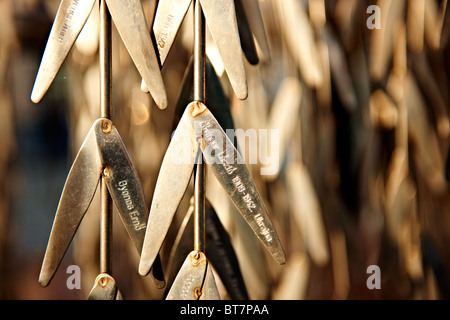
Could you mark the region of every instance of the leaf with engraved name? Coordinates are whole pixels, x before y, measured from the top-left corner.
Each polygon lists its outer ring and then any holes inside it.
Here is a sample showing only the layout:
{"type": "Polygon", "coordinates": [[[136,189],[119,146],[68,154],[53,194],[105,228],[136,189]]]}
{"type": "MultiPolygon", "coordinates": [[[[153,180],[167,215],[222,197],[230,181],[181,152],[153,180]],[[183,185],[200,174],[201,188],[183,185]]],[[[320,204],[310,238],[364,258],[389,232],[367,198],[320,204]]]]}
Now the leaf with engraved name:
{"type": "MultiPolygon", "coordinates": [[[[118,131],[110,120],[104,119],[97,121],[96,130],[95,128],[98,148],[104,168],[103,175],[106,181],[111,197],[128,234],[132,240],[138,252],[141,253],[146,232],[148,217],[148,211],[146,206],[145,199],[140,180],[136,171],[129,157],[118,131]]],[[[153,265],[152,271],[152,275],[155,285],[160,288],[164,287],[165,283],[164,274],[159,256],[157,256],[153,265]]]]}
{"type": "Polygon", "coordinates": [[[286,259],[283,247],[276,231],[268,214],[267,210],[243,159],[212,114],[205,105],[200,102],[193,102],[187,108],[191,127],[196,138],[200,136],[202,141],[201,146],[205,160],[212,170],[220,183],[226,191],[233,203],[258,237],[263,243],[277,262],[284,265],[286,259]]]}
{"type": "Polygon", "coordinates": [[[40,102],[43,97],[46,93],[76,40],[90,14],[95,3],[95,0],[62,0],[58,9],[42,59],[35,81],[31,96],[31,100],[36,103],[40,102]]]}
{"type": "MultiPolygon", "coordinates": [[[[164,1],[159,1],[153,25],[153,29],[159,54],[161,66],[163,66],[175,40],[176,36],[192,1],[193,0],[166,0],[164,1]]],[[[143,78],[141,85],[141,90],[145,92],[149,92],[149,90],[143,78]]]]}
{"type": "Polygon", "coordinates": [[[115,205],[129,235],[133,241],[138,251],[141,252],[148,218],[148,213],[145,207],[144,196],[137,173],[131,162],[123,143],[116,129],[109,120],[103,120],[109,127],[107,132],[102,131],[103,127],[100,124],[95,127],[97,142],[100,152],[102,163],[106,164],[104,171],[104,176],[106,180],[109,192],[113,199],[115,205]]]}
{"type": "MultiPolygon", "coordinates": [[[[42,286],[47,286],[51,280],[71,242],[93,198],[102,174],[106,181],[110,194],[128,233],[139,253],[141,252],[147,224],[148,216],[145,204],[145,200],[140,181],[136,171],[133,166],[117,130],[110,120],[101,118],[95,121],[81,147],[69,173],[61,196],[41,270],[39,281],[42,286]]],[[[156,256],[152,268],[152,277],[156,286],[160,288],[164,286],[165,282],[160,257],[156,256]]]]}

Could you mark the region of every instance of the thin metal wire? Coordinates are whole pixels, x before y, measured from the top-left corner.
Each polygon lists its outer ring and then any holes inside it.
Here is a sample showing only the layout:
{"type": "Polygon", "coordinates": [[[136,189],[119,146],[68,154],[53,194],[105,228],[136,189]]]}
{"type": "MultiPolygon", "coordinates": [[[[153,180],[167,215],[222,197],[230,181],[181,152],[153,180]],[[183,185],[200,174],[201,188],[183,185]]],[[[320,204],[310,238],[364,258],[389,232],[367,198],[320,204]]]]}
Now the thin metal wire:
{"type": "Polygon", "coordinates": [[[111,119],[112,117],[111,89],[112,77],[111,69],[112,63],[112,51],[111,16],[108,10],[105,0],[100,0],[100,18],[101,22],[100,31],[99,61],[100,65],[100,94],[101,117],[111,119]]]}
{"type": "MultiPolygon", "coordinates": [[[[205,101],[205,20],[199,0],[195,0],[194,3],[194,79],[194,100],[204,103],[205,101]]],[[[194,196],[194,250],[198,251],[205,252],[205,179],[206,169],[204,163],[203,155],[199,149],[200,154],[197,158],[197,161],[195,177],[194,196]]]]}
{"type": "MultiPolygon", "coordinates": [[[[106,4],[105,0],[100,0],[100,17],[101,21],[100,34],[100,47],[99,51],[100,67],[100,95],[101,117],[111,119],[112,115],[111,92],[111,70],[112,62],[111,58],[112,50],[111,45],[112,39],[111,30],[111,17],[106,4]]],[[[100,234],[100,272],[111,274],[111,248],[112,226],[112,199],[108,191],[106,182],[102,174],[100,183],[101,197],[101,211],[100,234]]]]}
{"type": "Polygon", "coordinates": [[[196,101],[205,102],[205,19],[202,11],[201,4],[199,0],[195,0],[194,3],[194,60],[193,64],[194,70],[194,100],[196,101]]]}

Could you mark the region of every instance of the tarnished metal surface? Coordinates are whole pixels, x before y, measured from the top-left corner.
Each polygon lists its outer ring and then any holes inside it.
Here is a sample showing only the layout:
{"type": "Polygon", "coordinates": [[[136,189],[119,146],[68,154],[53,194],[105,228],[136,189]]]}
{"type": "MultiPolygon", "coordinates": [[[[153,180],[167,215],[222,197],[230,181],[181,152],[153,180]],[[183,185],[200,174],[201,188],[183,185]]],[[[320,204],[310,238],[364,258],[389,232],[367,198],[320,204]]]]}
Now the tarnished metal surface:
{"type": "Polygon", "coordinates": [[[187,257],[174,282],[166,298],[168,300],[219,300],[220,298],[214,278],[214,276],[204,253],[196,251],[192,251],[187,257]]]}
{"type": "MultiPolygon", "coordinates": [[[[128,233],[139,253],[141,252],[147,225],[148,214],[145,205],[145,200],[138,175],[132,164],[121,139],[113,123],[107,119],[98,119],[92,127],[76,158],[68,175],[59,203],[42,267],[39,282],[44,286],[48,285],[64,255],[80,223],[90,204],[102,174],[107,183],[108,189],[128,233]]],[[[157,286],[162,287],[165,283],[160,265],[160,260],[155,257],[157,266],[153,270],[152,275],[157,286]]]]}
{"type": "Polygon", "coordinates": [[[240,99],[246,99],[248,95],[248,91],[244,63],[237,24],[234,0],[215,1],[211,0],[200,0],[206,21],[219,51],[232,86],[236,95],[240,99]]]}
{"type": "MultiPolygon", "coordinates": [[[[245,300],[249,299],[245,283],[241,272],[239,263],[229,235],[225,229],[212,205],[207,202],[205,208],[205,230],[207,239],[205,253],[221,281],[225,287],[228,294],[232,300],[245,300]]],[[[175,276],[174,271],[179,270],[184,262],[184,257],[190,252],[193,245],[193,221],[192,214],[194,209],[192,197],[190,207],[180,227],[176,238],[173,244],[169,260],[170,265],[167,268],[169,276],[175,276]]],[[[169,286],[173,281],[170,277],[167,282],[169,286]]]]}
{"type": "MultiPolygon", "coordinates": [[[[175,40],[176,36],[190,5],[193,0],[167,0],[163,1],[158,1],[158,4],[153,25],[153,30],[159,55],[161,66],[163,66],[175,40]]],[[[150,92],[143,78],[141,85],[141,90],[145,92],[150,92]]]]}
{"type": "MultiPolygon", "coordinates": [[[[257,56],[255,56],[256,52],[247,42],[254,40],[250,38],[251,33],[244,11],[240,5],[239,10],[240,21],[244,24],[247,37],[242,39],[240,38],[234,0],[219,1],[201,0],[200,2],[209,28],[222,58],[224,66],[236,95],[240,99],[246,99],[248,95],[248,91],[241,40],[245,42],[246,51],[249,52],[250,61],[256,63],[257,56]]],[[[158,5],[158,11],[155,19],[154,30],[160,52],[161,61],[164,61],[173,42],[191,1],[175,1],[175,3],[161,1],[158,5]],[[177,4],[177,11],[173,11],[174,4],[177,4]],[[172,5],[170,11],[168,11],[168,5],[172,5]]],[[[146,92],[146,83],[145,78],[140,88],[146,92]]]]}
{"type": "Polygon", "coordinates": [[[185,192],[192,174],[194,163],[194,159],[196,152],[196,147],[191,138],[188,116],[186,112],[182,117],[169,145],[163,160],[156,184],[150,211],[147,229],[140,260],[139,271],[140,275],[146,275],[150,270],[150,268],[160,249],[181,200],[185,192]]]}
{"type": "Polygon", "coordinates": [[[95,283],[88,297],[88,300],[123,300],[122,296],[113,277],[108,274],[101,274],[95,279],[95,283]]]}
{"type": "Polygon", "coordinates": [[[182,22],[187,12],[192,0],[170,0],[166,1],[159,1],[154,21],[153,28],[161,63],[163,65],[169,53],[182,22]]]}
{"type": "Polygon", "coordinates": [[[69,173],[59,202],[47,247],[39,277],[39,283],[43,286],[47,286],[51,280],[59,265],[74,235],[91,202],[98,184],[99,178],[102,171],[102,165],[100,156],[97,150],[97,144],[94,125],[89,132],[74,161],[69,173]]]}
{"type": "Polygon", "coordinates": [[[58,9],[43,56],[31,95],[31,100],[36,103],[40,102],[43,97],[49,88],[64,61],[87,20],[96,1],[94,0],[62,0],[58,9]]]}
{"type": "Polygon", "coordinates": [[[264,244],[277,262],[281,264],[285,263],[286,258],[283,247],[269,216],[266,208],[242,157],[227,136],[217,121],[205,105],[198,102],[193,102],[187,108],[190,122],[195,138],[202,141],[201,146],[206,163],[209,165],[218,180],[227,192],[233,203],[258,237],[264,244]]]}
{"type": "Polygon", "coordinates": [[[98,148],[104,168],[103,175],[107,183],[109,191],[126,229],[137,249],[140,252],[142,248],[143,239],[145,235],[146,223],[148,215],[146,211],[144,197],[139,178],[135,169],[132,164],[118,133],[112,122],[106,119],[98,120],[95,126],[95,130],[98,148]]]}
{"type": "Polygon", "coordinates": [[[158,178],[151,207],[148,225],[140,262],[139,271],[141,275],[145,275],[149,272],[149,268],[160,249],[188,183],[191,175],[194,163],[195,148],[197,139],[201,139],[201,146],[206,162],[212,169],[218,180],[227,192],[234,204],[258,237],[264,244],[277,262],[281,264],[285,263],[285,253],[283,247],[269,216],[266,208],[246,167],[242,158],[217,121],[204,104],[194,102],[187,107],[177,128],[164,158],[158,178]],[[211,131],[215,134],[219,134],[223,145],[215,147],[211,131]],[[177,172],[178,180],[173,181],[174,172],[177,172]],[[216,148],[222,148],[213,154],[212,150],[216,148]],[[229,162],[228,157],[232,157],[229,162]],[[228,154],[231,149],[232,153],[228,154]]]}
{"type": "MultiPolygon", "coordinates": [[[[287,264],[280,267],[267,253],[208,165],[207,170],[206,197],[216,210],[233,243],[251,299],[344,299],[355,298],[436,299],[449,297],[442,263],[450,259],[445,245],[449,239],[447,210],[450,173],[448,94],[449,25],[447,0],[395,0],[371,1],[349,0],[246,0],[234,2],[241,49],[247,53],[240,15],[243,6],[261,63],[250,66],[244,58],[249,98],[243,101],[236,98],[213,37],[207,38],[205,104],[223,129],[259,131],[258,141],[272,139],[261,130],[279,129],[279,154],[266,160],[278,160],[280,166],[274,175],[263,175],[265,151],[275,149],[258,143],[258,152],[241,142],[243,157],[286,250],[287,264]],[[366,286],[366,267],[382,263],[382,290],[360,290],[366,286]]],[[[43,290],[27,277],[37,268],[29,254],[44,249],[67,170],[67,156],[77,152],[96,117],[113,119],[111,112],[98,114],[99,102],[114,108],[115,121],[142,178],[144,192],[151,201],[162,158],[174,127],[193,98],[191,72],[176,109],[172,114],[183,71],[193,52],[193,21],[188,1],[150,0],[141,2],[149,24],[141,29],[150,29],[155,11],[153,47],[158,49],[171,108],[163,112],[156,110],[153,101],[139,90],[140,77],[115,27],[107,26],[114,42],[106,42],[101,34],[105,23],[93,1],[0,1],[0,82],[2,159],[0,169],[5,179],[0,197],[0,298],[63,299],[87,296],[96,276],[111,269],[120,274],[120,289],[131,299],[162,299],[164,290],[157,290],[149,277],[139,277],[135,245],[129,241],[126,229],[114,224],[114,235],[109,213],[114,209],[106,182],[108,171],[99,152],[82,150],[72,169],[85,169],[84,175],[67,182],[65,189],[80,182],[72,200],[66,190],[58,208],[73,218],[55,218],[54,227],[70,230],[61,236],[60,248],[48,248],[41,280],[47,283],[69,243],[75,255],[64,257],[52,287],[43,290]],[[81,266],[82,290],[67,290],[64,286],[64,261],[81,266]],[[38,103],[50,84],[52,89],[38,107],[28,101],[37,71],[33,100],[38,103]],[[39,57],[43,52],[53,23],[53,43],[49,40],[39,73],[39,57]],[[161,49],[169,49],[169,32],[177,37],[166,60],[161,49]],[[96,190],[98,176],[102,184],[101,202],[98,190],[90,203],[90,190],[96,190]],[[83,217],[83,227],[75,230],[86,207],[93,213],[83,217]],[[91,164],[78,162],[89,156],[91,164]],[[75,36],[87,18],[79,37],[75,36]]],[[[193,234],[186,230],[187,241],[172,243],[192,192],[189,186],[161,249],[164,258],[179,243],[171,274],[176,275],[193,246],[193,234]]],[[[215,241],[209,234],[206,215],[206,255],[214,271],[221,298],[232,298],[213,251],[208,251],[215,241]]],[[[109,181],[113,190],[122,181],[109,181]]],[[[226,1],[215,0],[212,5],[223,6],[226,1]]],[[[171,172],[171,180],[176,181],[178,172],[171,172]]],[[[96,1],[108,11],[104,1],[96,1]]],[[[122,182],[121,191],[129,191],[122,182]]]]}
{"type": "MultiPolygon", "coordinates": [[[[114,23],[140,74],[148,85],[150,92],[158,107],[162,109],[167,108],[167,95],[161,74],[158,60],[150,36],[142,5],[140,0],[130,1],[106,1],[114,23]]],[[[87,20],[96,0],[83,1],[71,0],[63,0],[58,10],[35,82],[31,97],[32,101],[37,103],[42,99],[50,86],[87,20]]]]}
{"type": "Polygon", "coordinates": [[[140,0],[106,0],[112,19],[140,74],[144,80],[155,102],[159,108],[164,109],[167,107],[167,95],[161,74],[159,65],[150,35],[142,5],[140,0]]]}

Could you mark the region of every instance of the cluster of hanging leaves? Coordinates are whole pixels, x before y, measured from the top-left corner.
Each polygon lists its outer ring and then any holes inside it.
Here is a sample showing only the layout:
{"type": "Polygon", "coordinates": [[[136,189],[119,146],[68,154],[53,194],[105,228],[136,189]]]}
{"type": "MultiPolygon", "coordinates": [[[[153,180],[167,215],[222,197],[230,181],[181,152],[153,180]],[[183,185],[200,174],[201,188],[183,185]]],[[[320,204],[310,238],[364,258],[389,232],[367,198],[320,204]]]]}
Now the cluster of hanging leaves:
{"type": "MultiPolygon", "coordinates": [[[[448,113],[448,32],[446,10],[447,1],[423,0],[244,0],[235,1],[238,15],[244,13],[253,36],[245,38],[241,33],[241,41],[246,60],[248,99],[236,99],[211,40],[207,40],[207,54],[216,76],[207,79],[207,101],[230,109],[235,129],[278,130],[278,151],[272,158],[280,169],[269,175],[261,175],[262,161],[247,164],[280,235],[287,255],[287,263],[280,267],[267,255],[220,188],[208,174],[207,195],[232,242],[249,298],[254,299],[421,299],[448,298],[450,255],[446,247],[450,222],[446,214],[449,209],[446,167],[450,129],[448,113]],[[379,265],[381,290],[367,287],[368,266],[379,265]],[[258,58],[250,55],[249,40],[253,40],[258,58]]],[[[188,13],[162,71],[170,104],[166,110],[159,110],[140,86],[141,80],[116,32],[113,37],[113,57],[114,119],[143,184],[146,198],[150,202],[163,156],[180,115],[179,108],[189,100],[180,88],[192,53],[192,15],[188,13]]],[[[65,71],[70,82],[64,89],[70,141],[69,160],[76,153],[92,123],[98,116],[98,11],[94,10],[70,54],[65,71]]],[[[120,223],[115,223],[113,250],[115,278],[125,298],[160,299],[165,293],[154,287],[152,281],[137,274],[139,258],[120,223]]],[[[7,68],[15,53],[27,49],[16,45],[30,40],[22,29],[11,31],[18,23],[14,11],[46,11],[51,22],[57,8],[53,2],[18,1],[15,5],[0,3],[10,9],[1,11],[9,20],[2,19],[0,54],[5,58],[0,61],[1,82],[6,79],[7,68]]],[[[22,126],[21,100],[11,96],[24,93],[14,87],[18,83],[10,82],[1,85],[2,117],[2,140],[1,177],[8,177],[15,151],[13,126],[22,126]]],[[[98,214],[88,214],[74,242],[73,262],[83,267],[82,287],[87,295],[98,272],[98,250],[94,244],[98,241],[98,214]]],[[[177,271],[178,232],[189,209],[192,191],[188,191],[178,209],[177,216],[161,252],[169,287],[177,271]]],[[[1,188],[0,206],[0,272],[13,251],[3,238],[9,225],[11,190],[1,188]]],[[[157,0],[142,1],[150,23],[157,7],[157,0]]],[[[222,299],[233,297],[226,289],[226,279],[217,278],[222,299]]],[[[247,161],[255,150],[241,150],[247,161]]],[[[98,211],[98,201],[94,199],[89,211],[98,211]]],[[[5,275],[11,277],[11,271],[0,273],[0,286],[5,275]]],[[[45,40],[49,30],[43,30],[41,37],[45,40]]]]}

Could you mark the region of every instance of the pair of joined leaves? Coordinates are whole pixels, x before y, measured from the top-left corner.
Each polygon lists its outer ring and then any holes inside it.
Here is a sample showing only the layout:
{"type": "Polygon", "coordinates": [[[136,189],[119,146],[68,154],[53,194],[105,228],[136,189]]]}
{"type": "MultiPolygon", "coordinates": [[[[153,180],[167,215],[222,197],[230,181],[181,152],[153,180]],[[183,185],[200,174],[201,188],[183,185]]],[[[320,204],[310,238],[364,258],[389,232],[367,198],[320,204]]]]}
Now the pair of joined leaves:
{"type": "Polygon", "coordinates": [[[54,221],[40,276],[40,283],[45,286],[50,282],[92,200],[101,177],[105,180],[113,200],[128,233],[141,255],[139,274],[146,275],[152,270],[152,275],[156,285],[162,287],[165,283],[159,256],[159,251],[165,238],[175,213],[188,185],[193,169],[199,141],[205,160],[210,167],[236,207],[278,263],[285,263],[285,253],[262,200],[242,158],[215,118],[205,105],[199,102],[193,102],[186,108],[166,153],[162,164],[154,194],[149,217],[145,205],[145,201],[138,175],[131,162],[118,133],[111,121],[107,119],[98,119],[90,130],[74,162],[67,178],[54,221]],[[209,134],[215,134],[214,139],[209,134]]]}
{"type": "MultiPolygon", "coordinates": [[[[50,282],[92,200],[100,178],[106,179],[108,188],[125,226],[138,251],[144,253],[140,265],[140,273],[147,275],[151,269],[156,286],[163,287],[165,282],[158,253],[176,209],[186,189],[194,164],[192,155],[196,154],[198,137],[194,131],[195,123],[209,123],[209,130],[216,130],[227,146],[231,143],[210,111],[202,103],[192,103],[186,109],[167,154],[162,167],[151,210],[156,212],[148,228],[144,199],[139,180],[118,133],[109,119],[98,119],[94,124],[78,154],[69,173],[58,207],[40,275],[40,283],[45,286],[50,282]],[[173,163],[173,150],[179,145],[177,140],[186,128],[191,132],[183,147],[188,146],[187,163],[173,163]],[[176,184],[167,184],[167,180],[175,171],[181,174],[176,184]],[[160,210],[161,202],[167,202],[167,209],[160,210]],[[145,240],[143,231],[147,229],[145,240]],[[167,198],[168,193],[175,196],[167,198]]],[[[221,155],[217,152],[205,158],[241,213],[278,262],[284,264],[285,258],[283,249],[262,201],[243,161],[236,149],[228,148],[221,155]],[[231,173],[238,180],[246,195],[236,193],[236,182],[232,182],[231,173]],[[230,156],[237,165],[233,167],[223,161],[230,156]]],[[[158,106],[165,109],[167,98],[140,1],[121,1],[105,0],[118,30],[145,83],[150,84],[149,89],[158,106]]],[[[47,91],[90,13],[95,1],[63,0],[59,8],[36,80],[32,95],[33,102],[39,102],[47,91]]],[[[219,2],[200,0],[215,40],[227,38],[230,42],[220,42],[219,49],[222,53],[227,70],[238,97],[243,98],[247,95],[243,62],[228,48],[240,48],[233,0],[219,2]],[[224,30],[231,30],[231,36],[224,30]]],[[[203,131],[201,149],[213,147],[215,139],[205,143],[203,131]]]]}

